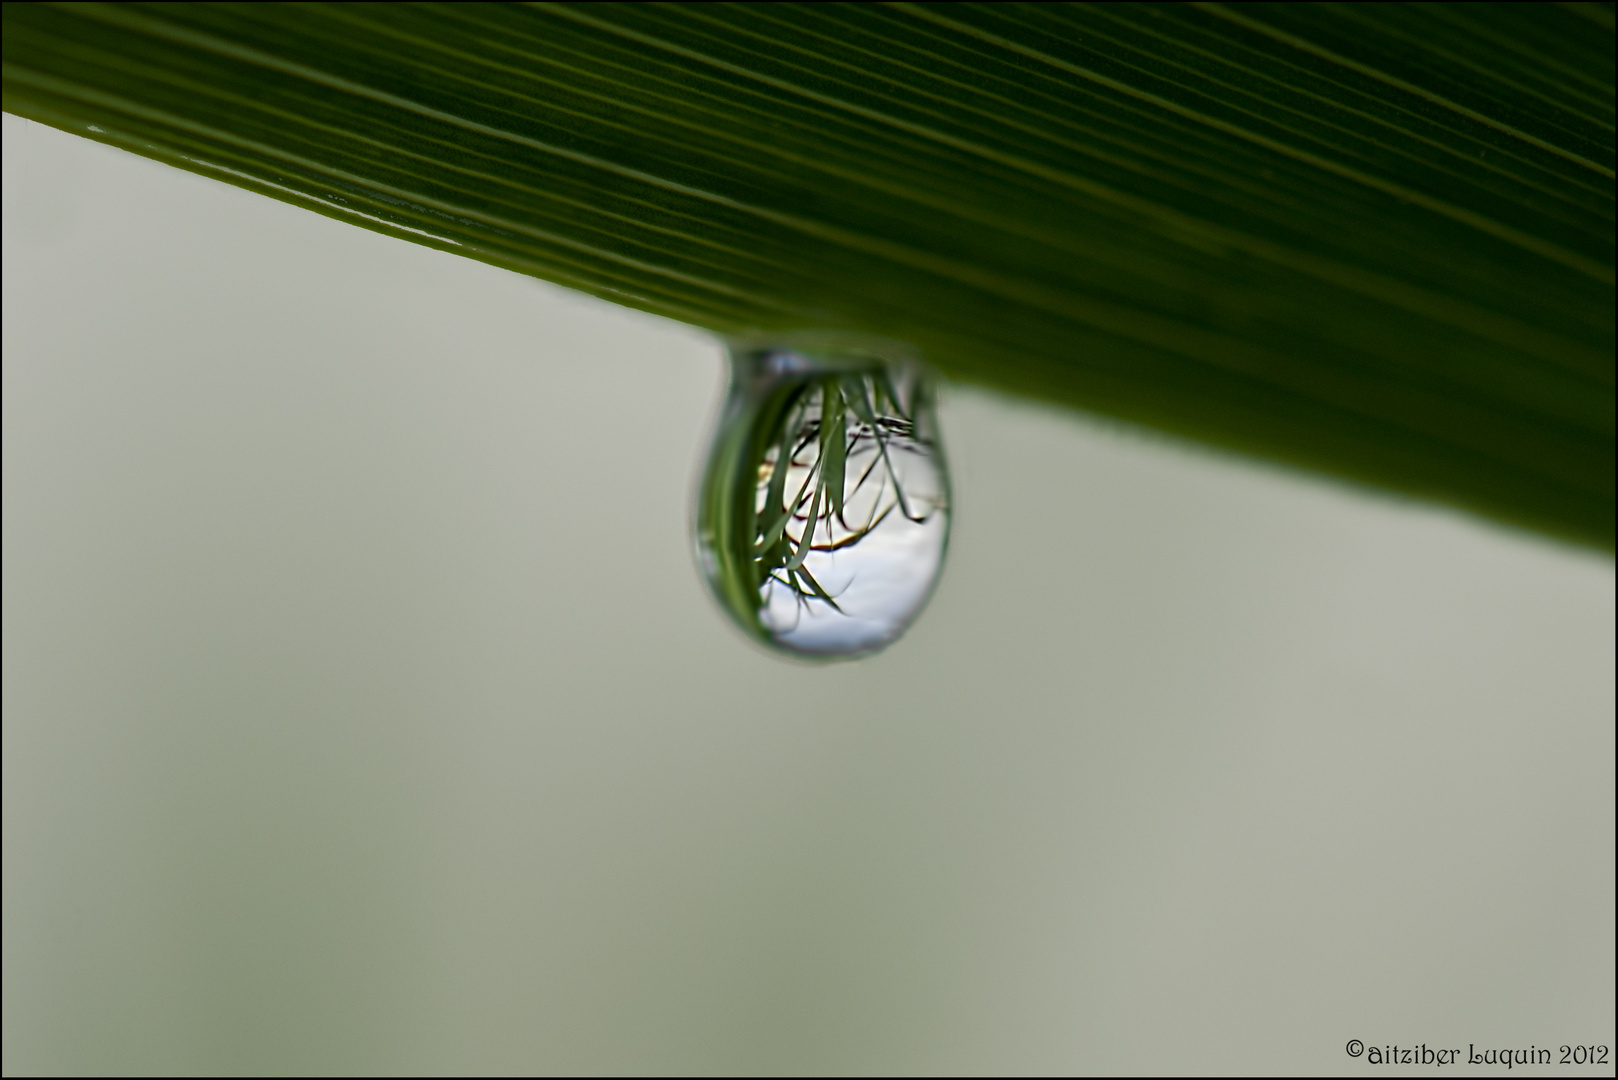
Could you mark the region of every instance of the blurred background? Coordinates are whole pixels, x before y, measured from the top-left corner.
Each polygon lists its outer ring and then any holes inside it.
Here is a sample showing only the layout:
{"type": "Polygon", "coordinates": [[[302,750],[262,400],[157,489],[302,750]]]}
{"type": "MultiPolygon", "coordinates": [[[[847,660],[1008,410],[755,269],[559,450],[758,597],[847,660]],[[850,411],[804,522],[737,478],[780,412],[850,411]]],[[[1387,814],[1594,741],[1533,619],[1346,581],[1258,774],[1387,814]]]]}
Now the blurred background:
{"type": "Polygon", "coordinates": [[[951,560],[930,609],[898,646],[863,662],[810,668],[765,655],[734,632],[703,593],[690,552],[687,503],[723,379],[721,350],[701,333],[472,262],[382,237],[6,115],[4,119],[4,1073],[603,1072],[1343,1073],[1347,1040],[1454,1047],[1614,1043],[1614,575],[1611,557],[1052,410],[952,386],[941,412],[957,490],[951,560]]]}

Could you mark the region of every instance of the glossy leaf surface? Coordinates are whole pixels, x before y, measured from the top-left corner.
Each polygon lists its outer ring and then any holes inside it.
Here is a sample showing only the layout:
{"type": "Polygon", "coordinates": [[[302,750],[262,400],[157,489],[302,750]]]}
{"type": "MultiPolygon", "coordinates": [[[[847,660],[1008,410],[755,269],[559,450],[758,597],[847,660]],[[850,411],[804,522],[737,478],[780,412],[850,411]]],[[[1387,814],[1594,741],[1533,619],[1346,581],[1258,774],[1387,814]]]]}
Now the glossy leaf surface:
{"type": "Polygon", "coordinates": [[[946,375],[1130,420],[1239,450],[1455,505],[1604,548],[1613,545],[1613,25],[1611,5],[459,5],[6,4],[3,44],[5,109],[399,237],[442,248],[735,336],[817,330],[905,341],[946,375]]]}

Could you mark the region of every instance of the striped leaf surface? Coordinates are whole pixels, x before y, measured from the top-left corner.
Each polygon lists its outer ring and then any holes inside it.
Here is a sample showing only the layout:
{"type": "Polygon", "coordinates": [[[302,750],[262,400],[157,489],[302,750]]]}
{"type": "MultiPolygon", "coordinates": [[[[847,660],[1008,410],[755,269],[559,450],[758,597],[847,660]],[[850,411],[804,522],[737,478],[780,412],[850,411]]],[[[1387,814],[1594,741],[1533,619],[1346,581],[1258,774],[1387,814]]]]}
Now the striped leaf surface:
{"type": "Polygon", "coordinates": [[[4,109],[400,238],[441,248],[731,335],[824,330],[904,341],[949,375],[1454,505],[1610,550],[1614,523],[1614,41],[1612,5],[1245,5],[781,4],[696,4],[5,4],[4,109]]]}

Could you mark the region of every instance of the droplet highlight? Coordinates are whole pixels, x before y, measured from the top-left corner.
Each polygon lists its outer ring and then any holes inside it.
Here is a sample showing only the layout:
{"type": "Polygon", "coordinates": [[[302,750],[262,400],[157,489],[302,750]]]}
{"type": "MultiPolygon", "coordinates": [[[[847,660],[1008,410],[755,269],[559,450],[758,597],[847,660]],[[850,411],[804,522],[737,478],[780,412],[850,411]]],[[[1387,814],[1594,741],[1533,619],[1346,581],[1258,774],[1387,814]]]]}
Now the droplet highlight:
{"type": "Polygon", "coordinates": [[[732,345],[730,389],[703,475],[696,517],[697,552],[706,581],[720,605],[746,633],[773,648],[809,659],[849,658],[876,652],[897,639],[924,608],[942,569],[950,525],[948,477],[936,422],[934,383],[926,369],[914,360],[865,348],[760,346],[732,345]]]}

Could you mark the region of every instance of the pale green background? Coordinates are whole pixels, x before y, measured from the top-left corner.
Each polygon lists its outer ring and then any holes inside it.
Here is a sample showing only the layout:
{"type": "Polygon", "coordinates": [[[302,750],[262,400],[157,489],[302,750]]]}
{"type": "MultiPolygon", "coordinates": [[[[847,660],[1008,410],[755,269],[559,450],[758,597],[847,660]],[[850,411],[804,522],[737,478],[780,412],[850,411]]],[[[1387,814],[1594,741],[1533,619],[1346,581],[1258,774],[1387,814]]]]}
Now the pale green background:
{"type": "Polygon", "coordinates": [[[701,333],[339,223],[6,116],[4,123],[4,1071],[1368,1072],[1344,1042],[1516,1045],[1614,1041],[1614,578],[1611,558],[1041,408],[953,389],[942,414],[958,482],[956,534],[944,584],[914,632],[885,655],[856,665],[806,668],[763,655],[730,630],[699,588],[686,538],[689,486],[722,379],[719,350],[701,333]]]}

